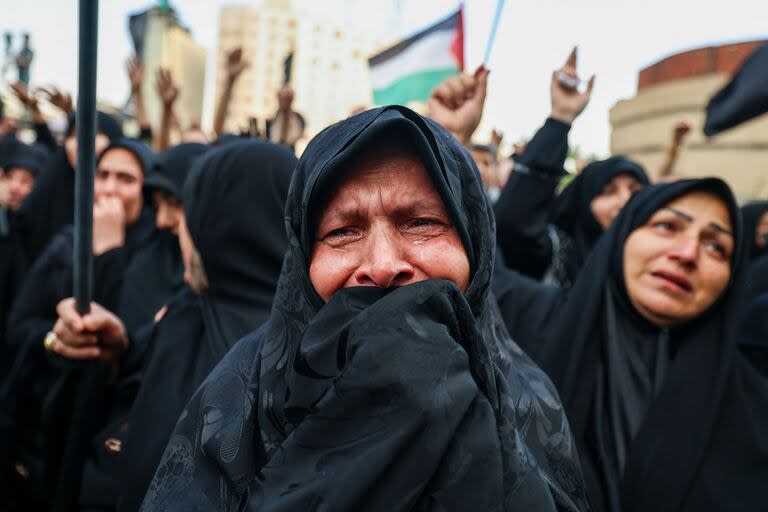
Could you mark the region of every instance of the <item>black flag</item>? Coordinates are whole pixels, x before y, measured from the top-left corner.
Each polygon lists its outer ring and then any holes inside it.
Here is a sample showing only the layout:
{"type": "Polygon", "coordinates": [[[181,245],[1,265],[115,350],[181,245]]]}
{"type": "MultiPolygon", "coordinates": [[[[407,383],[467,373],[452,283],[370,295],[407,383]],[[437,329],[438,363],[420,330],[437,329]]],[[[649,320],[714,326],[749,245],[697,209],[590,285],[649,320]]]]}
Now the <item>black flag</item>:
{"type": "Polygon", "coordinates": [[[129,31],[133,43],[135,55],[141,62],[143,59],[143,55],[145,36],[148,17],[148,11],[143,11],[129,16],[128,25],[129,31]]]}
{"type": "Polygon", "coordinates": [[[293,62],[293,52],[288,54],[283,63],[283,68],[284,72],[283,81],[284,84],[289,84],[291,79],[291,75],[293,62]]]}
{"type": "Polygon", "coordinates": [[[711,98],[706,110],[707,116],[703,132],[708,136],[712,136],[768,112],[768,43],[756,50],[745,62],[729,83],[711,98]]]}

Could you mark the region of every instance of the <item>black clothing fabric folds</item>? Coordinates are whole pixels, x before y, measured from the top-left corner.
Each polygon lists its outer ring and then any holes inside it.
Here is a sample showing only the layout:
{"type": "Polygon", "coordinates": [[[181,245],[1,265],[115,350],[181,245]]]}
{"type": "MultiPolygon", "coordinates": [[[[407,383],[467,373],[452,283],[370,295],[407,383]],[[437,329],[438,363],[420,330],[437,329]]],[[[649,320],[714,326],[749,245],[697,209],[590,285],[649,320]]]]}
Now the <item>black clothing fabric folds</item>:
{"type": "Polygon", "coordinates": [[[196,159],[212,148],[208,145],[197,143],[184,143],[168,149],[157,156],[154,166],[144,182],[144,190],[151,191],[155,189],[163,191],[180,200],[182,199],[182,192],[186,178],[189,174],[196,159]]]}
{"type": "Polygon", "coordinates": [[[545,376],[508,337],[489,292],[494,250],[494,223],[490,204],[470,156],[443,128],[403,107],[386,107],[365,112],[327,128],[309,144],[293,177],[286,208],[289,246],[269,321],[262,329],[240,341],[209,376],[182,413],[142,507],[143,512],[179,510],[389,510],[582,510],[587,508],[576,452],[557,394],[545,376]],[[352,288],[339,291],[325,305],[311,285],[308,271],[317,203],[332,191],[341,173],[359,152],[383,143],[393,134],[407,138],[432,178],[466,246],[472,269],[471,283],[464,294],[451,282],[432,280],[394,289],[352,288]]]}
{"type": "Polygon", "coordinates": [[[744,237],[748,260],[754,260],[764,255],[768,255],[768,240],[764,247],[757,246],[756,230],[761,217],[768,212],[768,201],[755,201],[745,205],[741,208],[745,237],[744,237]]]}
{"type": "Polygon", "coordinates": [[[649,182],[646,174],[638,164],[624,157],[618,156],[590,164],[557,196],[557,189],[561,179],[565,174],[563,167],[567,151],[567,134],[571,126],[550,118],[535,135],[522,155],[516,160],[514,169],[494,208],[498,228],[497,239],[507,266],[529,277],[566,287],[571,285],[593,246],[603,231],[591,212],[590,203],[613,178],[621,174],[629,174],[645,185],[649,182]]]}
{"type": "Polygon", "coordinates": [[[634,196],[597,244],[570,291],[539,284],[515,272],[497,270],[496,291],[501,311],[512,335],[552,379],[559,390],[574,431],[593,507],[597,510],[648,511],[755,510],[764,503],[764,484],[768,479],[768,446],[763,435],[768,430],[768,385],[754,359],[741,350],[736,342],[742,310],[738,287],[743,266],[739,212],[728,186],[718,179],[705,179],[650,186],[634,196]],[[643,224],[658,209],[678,197],[693,191],[708,191],[726,202],[734,222],[736,245],[729,288],[707,312],[684,324],[667,329],[655,328],[631,307],[623,279],[623,245],[632,231],[643,224]]]}
{"type": "MultiPolygon", "coordinates": [[[[188,291],[171,304],[165,317],[155,326],[145,361],[141,385],[127,421],[128,431],[120,464],[124,470],[118,479],[121,511],[138,510],[182,409],[197,388],[235,342],[258,327],[268,319],[283,259],[288,246],[284,225],[284,209],[291,176],[298,160],[287,148],[266,142],[239,141],[212,151],[197,162],[185,186],[183,201],[188,229],[200,254],[208,281],[208,287],[199,297],[188,291]]],[[[103,489],[84,489],[84,493],[104,494],[103,489]]]]}
{"type": "MultiPolygon", "coordinates": [[[[21,237],[26,257],[31,265],[43,251],[51,240],[64,226],[72,224],[74,216],[74,187],[75,181],[74,170],[68,160],[63,146],[55,149],[44,171],[37,178],[34,188],[24,201],[16,216],[16,228],[21,237]]],[[[104,113],[97,112],[97,131],[107,136],[114,143],[122,137],[122,130],[115,119],[104,113]]],[[[71,119],[69,130],[75,130],[71,119]]]]}

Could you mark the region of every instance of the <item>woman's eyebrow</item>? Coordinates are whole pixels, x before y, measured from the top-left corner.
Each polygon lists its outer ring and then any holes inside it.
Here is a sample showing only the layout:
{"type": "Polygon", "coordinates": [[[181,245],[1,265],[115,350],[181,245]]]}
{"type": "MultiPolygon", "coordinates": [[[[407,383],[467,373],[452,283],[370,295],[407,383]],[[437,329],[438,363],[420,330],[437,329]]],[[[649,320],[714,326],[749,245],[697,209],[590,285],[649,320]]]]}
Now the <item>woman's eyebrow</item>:
{"type": "Polygon", "coordinates": [[[730,231],[721,225],[715,222],[710,222],[708,226],[714,230],[732,237],[734,236],[732,231],[730,231]]]}
{"type": "Polygon", "coordinates": [[[667,210],[672,212],[684,220],[689,223],[693,222],[694,218],[693,216],[687,213],[677,209],[670,207],[665,207],[662,209],[667,210]]]}
{"type": "MultiPolygon", "coordinates": [[[[670,207],[666,207],[662,209],[672,212],[689,223],[694,221],[694,217],[687,213],[677,209],[670,207]]],[[[729,235],[733,238],[733,233],[729,230],[723,226],[713,221],[708,224],[710,228],[721,233],[729,235]]]]}

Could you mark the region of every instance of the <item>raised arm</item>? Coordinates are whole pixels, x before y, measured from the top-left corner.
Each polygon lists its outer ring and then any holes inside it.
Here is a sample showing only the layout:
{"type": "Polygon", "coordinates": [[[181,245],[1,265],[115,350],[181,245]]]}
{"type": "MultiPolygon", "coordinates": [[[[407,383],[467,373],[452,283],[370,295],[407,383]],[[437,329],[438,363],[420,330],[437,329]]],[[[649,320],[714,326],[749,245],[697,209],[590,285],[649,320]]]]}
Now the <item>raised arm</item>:
{"type": "MultiPolygon", "coordinates": [[[[19,100],[31,113],[36,134],[36,140],[50,150],[56,149],[57,144],[47,125],[47,120],[39,108],[37,98],[27,88],[22,82],[16,82],[10,86],[14,93],[19,100]]],[[[40,89],[44,92],[48,91],[40,89]]]]}
{"type": "Polygon", "coordinates": [[[140,128],[140,132],[139,139],[151,143],[152,137],[151,125],[147,114],[142,92],[142,86],[144,75],[144,67],[135,55],[127,61],[126,67],[131,87],[131,97],[134,108],[134,117],[140,128]]]}
{"type": "Polygon", "coordinates": [[[674,177],[674,168],[679,155],[679,150],[685,138],[690,131],[691,127],[689,123],[685,121],[680,121],[674,126],[671,142],[667,149],[664,160],[659,171],[659,181],[668,181],[674,177]]]}
{"type": "Polygon", "coordinates": [[[575,47],[563,67],[553,72],[551,80],[551,112],[549,117],[528,144],[522,155],[516,160],[514,169],[495,206],[497,226],[497,241],[508,266],[534,279],[541,279],[551,263],[553,248],[548,225],[549,212],[556,197],[557,186],[564,173],[563,168],[568,148],[568,133],[573,122],[581,113],[589,102],[595,78],[591,77],[583,91],[578,90],[580,81],[576,70],[577,56],[575,47]]]}
{"type": "Polygon", "coordinates": [[[213,129],[216,135],[220,135],[223,131],[234,86],[237,79],[243,71],[247,68],[249,64],[243,57],[242,48],[239,47],[234,49],[227,54],[226,75],[222,92],[217,104],[214,120],[213,129]]]}
{"type": "Polygon", "coordinates": [[[465,73],[449,78],[434,89],[428,101],[429,117],[440,124],[450,132],[465,146],[470,144],[472,136],[481,120],[487,91],[487,82],[489,71],[481,66],[471,75],[465,73]]]}
{"type": "Polygon", "coordinates": [[[175,115],[173,111],[173,105],[179,94],[179,88],[174,82],[170,70],[163,68],[159,68],[156,77],[156,89],[162,104],[162,110],[160,128],[155,141],[155,147],[158,152],[162,151],[168,148],[170,144],[170,135],[172,119],[175,115]]]}

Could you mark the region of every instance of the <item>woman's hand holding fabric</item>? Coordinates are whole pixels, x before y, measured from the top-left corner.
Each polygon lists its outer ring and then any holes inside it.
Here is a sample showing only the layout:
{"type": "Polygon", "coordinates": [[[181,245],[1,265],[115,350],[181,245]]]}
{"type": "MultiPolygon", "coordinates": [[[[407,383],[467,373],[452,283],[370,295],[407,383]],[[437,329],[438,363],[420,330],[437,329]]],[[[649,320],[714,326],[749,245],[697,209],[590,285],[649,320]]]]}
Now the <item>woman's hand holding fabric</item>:
{"type": "Polygon", "coordinates": [[[489,510],[503,499],[501,453],[492,406],[472,373],[474,347],[465,347],[457,318],[462,316],[461,294],[455,286],[445,281],[428,281],[390,291],[374,288],[353,288],[337,293],[313,320],[303,337],[295,365],[288,379],[289,400],[285,405],[291,432],[261,471],[264,481],[250,502],[275,511],[302,510],[323,502],[323,509],[342,511],[361,510],[411,510],[426,502],[436,508],[489,510]]]}

